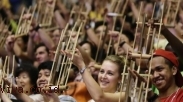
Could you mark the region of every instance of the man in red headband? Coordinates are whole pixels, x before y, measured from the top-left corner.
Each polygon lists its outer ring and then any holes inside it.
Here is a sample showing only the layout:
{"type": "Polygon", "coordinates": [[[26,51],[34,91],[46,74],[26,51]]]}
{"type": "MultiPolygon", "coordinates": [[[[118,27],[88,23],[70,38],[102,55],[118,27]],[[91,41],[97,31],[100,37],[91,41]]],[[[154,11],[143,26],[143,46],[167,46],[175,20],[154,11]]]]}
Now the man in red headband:
{"type": "Polygon", "coordinates": [[[183,78],[178,68],[179,67],[179,63],[175,55],[171,52],[160,49],[158,51],[157,49],[153,55],[152,60],[151,58],[149,62],[151,65],[151,72],[152,78],[151,76],[152,82],[152,84],[158,89],[159,93],[159,95],[158,100],[161,102],[183,102],[183,89],[181,88],[183,85],[183,78]]]}

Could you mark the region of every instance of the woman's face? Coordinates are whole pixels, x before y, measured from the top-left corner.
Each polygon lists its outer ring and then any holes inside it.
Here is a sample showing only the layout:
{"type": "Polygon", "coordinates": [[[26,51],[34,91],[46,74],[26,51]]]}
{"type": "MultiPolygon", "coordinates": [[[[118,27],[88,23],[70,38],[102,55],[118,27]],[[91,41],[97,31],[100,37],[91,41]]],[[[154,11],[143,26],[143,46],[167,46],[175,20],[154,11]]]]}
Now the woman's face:
{"type": "Polygon", "coordinates": [[[55,30],[52,34],[52,39],[56,45],[58,45],[60,37],[60,33],[59,30],[55,30]]]}
{"type": "Polygon", "coordinates": [[[106,60],[105,60],[102,65],[98,76],[98,80],[100,87],[104,90],[102,91],[109,92],[115,92],[117,91],[118,83],[119,82],[120,82],[119,68],[118,65],[117,65],[114,63],[110,61],[106,60]]]}
{"type": "Polygon", "coordinates": [[[16,43],[17,41],[17,43],[20,47],[22,49],[26,48],[25,47],[25,45],[22,38],[21,37],[17,38],[16,43]]]}
{"type": "Polygon", "coordinates": [[[90,57],[91,55],[91,46],[87,43],[83,44],[81,47],[90,57]]]}
{"type": "Polygon", "coordinates": [[[25,94],[26,93],[27,94],[31,94],[30,90],[31,92],[31,88],[33,88],[33,85],[31,84],[31,80],[27,72],[23,72],[21,73],[20,73],[18,77],[15,78],[17,79],[15,79],[18,86],[22,88],[23,88],[25,94]]]}

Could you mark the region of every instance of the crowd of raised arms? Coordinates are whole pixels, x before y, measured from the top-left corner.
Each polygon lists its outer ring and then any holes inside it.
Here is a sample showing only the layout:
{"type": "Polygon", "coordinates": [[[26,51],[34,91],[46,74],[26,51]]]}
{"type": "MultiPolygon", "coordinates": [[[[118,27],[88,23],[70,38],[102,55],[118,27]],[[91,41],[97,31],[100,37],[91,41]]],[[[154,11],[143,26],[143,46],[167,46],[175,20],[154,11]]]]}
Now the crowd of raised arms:
{"type": "Polygon", "coordinates": [[[183,102],[183,39],[183,0],[0,0],[0,100],[3,102],[183,102]]]}

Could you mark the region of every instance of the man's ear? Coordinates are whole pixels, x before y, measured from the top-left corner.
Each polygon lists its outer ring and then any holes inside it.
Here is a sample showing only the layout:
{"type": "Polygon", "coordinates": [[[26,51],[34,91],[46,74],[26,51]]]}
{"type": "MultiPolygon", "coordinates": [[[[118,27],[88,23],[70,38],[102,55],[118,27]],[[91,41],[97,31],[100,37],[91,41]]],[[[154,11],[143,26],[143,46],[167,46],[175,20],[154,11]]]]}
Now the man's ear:
{"type": "Polygon", "coordinates": [[[177,67],[173,66],[172,69],[173,76],[174,75],[176,75],[177,71],[177,67]]]}

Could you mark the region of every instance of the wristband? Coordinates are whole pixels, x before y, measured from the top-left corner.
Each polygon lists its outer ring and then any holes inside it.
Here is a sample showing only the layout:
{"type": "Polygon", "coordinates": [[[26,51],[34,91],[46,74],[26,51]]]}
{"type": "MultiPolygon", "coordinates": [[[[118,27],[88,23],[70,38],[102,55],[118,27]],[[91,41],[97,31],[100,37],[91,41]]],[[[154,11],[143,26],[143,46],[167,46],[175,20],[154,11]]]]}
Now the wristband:
{"type": "Polygon", "coordinates": [[[88,23],[85,27],[85,30],[89,30],[87,29],[91,28],[89,24],[88,23]]]}
{"type": "Polygon", "coordinates": [[[85,66],[84,69],[83,67],[80,71],[80,74],[83,74],[86,68],[85,66]]]}

